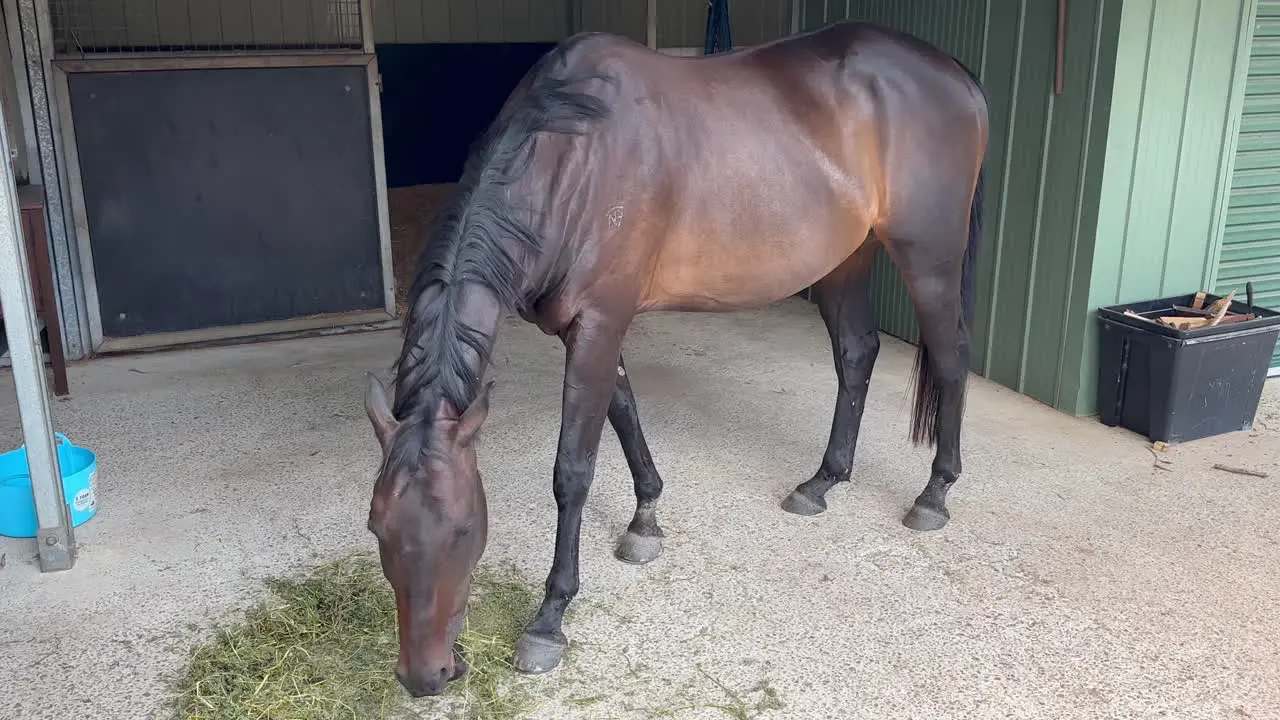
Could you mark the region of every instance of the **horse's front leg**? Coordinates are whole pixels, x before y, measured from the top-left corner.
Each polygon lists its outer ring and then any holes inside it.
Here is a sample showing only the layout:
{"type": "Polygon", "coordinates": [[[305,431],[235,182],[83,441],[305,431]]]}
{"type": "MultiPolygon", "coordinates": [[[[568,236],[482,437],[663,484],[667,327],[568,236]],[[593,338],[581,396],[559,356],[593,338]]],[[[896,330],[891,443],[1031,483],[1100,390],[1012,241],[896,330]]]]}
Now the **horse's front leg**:
{"type": "Polygon", "coordinates": [[[633,564],[645,564],[657,558],[661,553],[664,534],[657,522],[656,508],[663,489],[663,481],[656,468],[641,427],[638,410],[621,355],[614,389],[608,412],[609,419],[619,438],[624,455],[632,475],[637,508],[626,531],[619,540],[614,555],[622,561],[633,564]]]}
{"type": "Polygon", "coordinates": [[[579,542],[583,509],[593,477],[600,439],[614,389],[625,324],[596,317],[579,317],[564,336],[566,348],[566,367],[563,388],[561,429],[553,476],[553,489],[558,511],[555,548],[551,569],[546,582],[544,599],[535,617],[516,644],[515,667],[526,674],[547,672],[559,664],[569,643],[562,630],[563,615],[579,589],[579,542]]]}

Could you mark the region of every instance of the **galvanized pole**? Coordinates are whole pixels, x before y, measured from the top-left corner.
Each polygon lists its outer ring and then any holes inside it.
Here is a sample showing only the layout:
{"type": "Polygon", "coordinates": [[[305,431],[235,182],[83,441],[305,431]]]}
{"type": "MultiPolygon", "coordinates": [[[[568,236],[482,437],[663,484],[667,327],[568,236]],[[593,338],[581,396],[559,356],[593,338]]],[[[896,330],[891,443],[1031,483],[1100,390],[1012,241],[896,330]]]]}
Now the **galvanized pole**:
{"type": "Polygon", "coordinates": [[[82,272],[80,250],[75,230],[66,220],[70,215],[67,205],[72,198],[62,162],[61,123],[55,103],[53,84],[47,60],[52,53],[53,40],[50,16],[51,4],[48,0],[15,0],[22,39],[38,155],[32,158],[32,177],[40,176],[45,194],[47,222],[57,299],[60,306],[66,353],[72,359],[82,358],[91,352],[91,320],[80,290],[87,281],[82,272]]]}
{"type": "Polygon", "coordinates": [[[648,48],[654,49],[658,49],[658,0],[648,0],[647,5],[647,31],[646,36],[648,48]]]}
{"type": "Polygon", "coordinates": [[[74,564],[74,538],[61,481],[55,446],[43,357],[37,327],[33,290],[22,230],[13,170],[9,160],[10,142],[5,123],[0,121],[0,164],[3,168],[0,178],[0,305],[4,310],[4,323],[10,351],[12,370],[28,459],[38,523],[37,539],[40,567],[43,572],[71,569],[74,564]]]}

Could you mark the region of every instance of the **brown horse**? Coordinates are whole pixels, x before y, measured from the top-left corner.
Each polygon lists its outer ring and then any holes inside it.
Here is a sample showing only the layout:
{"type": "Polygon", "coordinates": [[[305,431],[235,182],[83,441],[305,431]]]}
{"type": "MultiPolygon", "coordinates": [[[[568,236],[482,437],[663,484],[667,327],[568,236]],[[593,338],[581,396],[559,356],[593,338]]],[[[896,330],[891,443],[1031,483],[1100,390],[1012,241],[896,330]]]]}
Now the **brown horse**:
{"type": "Polygon", "coordinates": [[[873,257],[883,246],[906,281],[920,325],[912,440],[937,445],[931,476],[902,522],[912,529],[935,530],[947,523],[946,494],[962,470],[959,443],[968,368],[973,259],[980,231],[981,180],[988,132],[986,102],[975,76],[952,57],[910,36],[867,24],[846,22],[742,51],[694,59],[665,56],[626,39],[593,33],[568,39],[538,61],[514,91],[468,163],[455,198],[434,229],[412,289],[393,401],[371,375],[365,406],[384,452],[368,519],[397,600],[400,644],[399,679],[413,695],[436,694],[465,670],[454,649],[469,592],[469,576],[484,549],[488,517],[473,442],[487,412],[490,386],[483,379],[500,317],[512,309],[566,345],[562,419],[552,484],[558,512],[554,558],[540,608],[516,647],[516,666],[526,673],[555,668],[568,645],[561,618],[579,589],[579,530],[606,416],[617,433],[634,480],[637,508],[615,554],[625,562],[646,563],[659,556],[663,535],[654,514],[663,485],[644,438],[619,347],[634,316],[645,311],[730,311],[768,305],[812,285],[833,346],[838,392],[827,450],[818,471],[783,500],[785,510],[806,515],[823,511],[828,489],[849,479],[867,388],[879,345],[868,286],[873,257]]]}

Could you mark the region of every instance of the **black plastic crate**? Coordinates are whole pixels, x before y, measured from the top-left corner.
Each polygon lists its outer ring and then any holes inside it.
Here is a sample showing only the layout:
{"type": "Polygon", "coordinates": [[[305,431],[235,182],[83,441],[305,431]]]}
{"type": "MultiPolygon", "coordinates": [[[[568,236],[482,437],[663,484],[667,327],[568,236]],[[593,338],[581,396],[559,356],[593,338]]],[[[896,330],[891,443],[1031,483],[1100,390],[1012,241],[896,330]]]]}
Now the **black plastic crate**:
{"type": "MultiPolygon", "coordinates": [[[[1177,443],[1251,428],[1280,330],[1280,312],[1232,301],[1232,313],[1254,313],[1256,320],[1190,330],[1180,330],[1123,314],[1127,309],[1139,314],[1163,314],[1174,305],[1191,306],[1196,295],[1192,294],[1099,309],[1100,341],[1097,399],[1100,421],[1109,426],[1121,426],[1158,442],[1177,443]]],[[[1220,298],[1208,294],[1205,307],[1220,298]]]]}

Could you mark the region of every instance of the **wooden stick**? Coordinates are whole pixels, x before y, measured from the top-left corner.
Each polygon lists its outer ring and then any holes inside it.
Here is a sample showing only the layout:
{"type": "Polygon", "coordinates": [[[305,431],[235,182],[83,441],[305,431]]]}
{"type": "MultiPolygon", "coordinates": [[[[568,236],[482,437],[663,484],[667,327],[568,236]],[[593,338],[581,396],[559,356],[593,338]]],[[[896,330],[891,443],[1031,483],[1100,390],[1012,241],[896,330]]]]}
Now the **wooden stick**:
{"type": "Polygon", "coordinates": [[[1255,314],[1246,314],[1242,315],[1238,314],[1233,315],[1229,314],[1220,321],[1219,325],[1226,325],[1249,321],[1257,319],[1255,314]]]}
{"type": "Polygon", "coordinates": [[[1207,326],[1212,322],[1209,318],[1197,317],[1163,316],[1157,320],[1162,324],[1182,330],[1195,329],[1207,326]]]}
{"type": "Polygon", "coordinates": [[[1206,294],[1204,291],[1200,291],[1195,294],[1195,297],[1191,307],[1196,310],[1200,310],[1204,308],[1204,303],[1206,298],[1206,294]]]}
{"type": "Polygon", "coordinates": [[[1269,474],[1265,472],[1219,464],[1215,464],[1212,468],[1222,471],[1234,474],[1262,478],[1268,478],[1269,474]]]}
{"type": "Polygon", "coordinates": [[[1219,324],[1228,311],[1231,305],[1236,291],[1232,289],[1226,298],[1214,303],[1215,307],[1221,302],[1221,306],[1216,309],[1215,316],[1210,323],[1211,327],[1219,324]]]}

